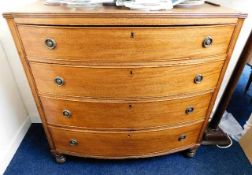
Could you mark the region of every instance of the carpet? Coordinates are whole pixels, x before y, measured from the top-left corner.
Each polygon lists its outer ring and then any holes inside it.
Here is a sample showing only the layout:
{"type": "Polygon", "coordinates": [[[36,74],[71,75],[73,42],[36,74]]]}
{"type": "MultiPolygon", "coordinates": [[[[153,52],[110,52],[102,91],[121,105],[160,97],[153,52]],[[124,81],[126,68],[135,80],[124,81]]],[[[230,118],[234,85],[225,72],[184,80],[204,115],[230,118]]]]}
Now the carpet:
{"type": "Polygon", "coordinates": [[[228,106],[227,111],[231,113],[241,125],[242,127],[248,119],[250,115],[252,112],[252,83],[249,90],[245,95],[244,93],[245,87],[249,78],[251,68],[249,66],[245,66],[245,67],[241,76],[238,83],[233,95],[228,106]]]}

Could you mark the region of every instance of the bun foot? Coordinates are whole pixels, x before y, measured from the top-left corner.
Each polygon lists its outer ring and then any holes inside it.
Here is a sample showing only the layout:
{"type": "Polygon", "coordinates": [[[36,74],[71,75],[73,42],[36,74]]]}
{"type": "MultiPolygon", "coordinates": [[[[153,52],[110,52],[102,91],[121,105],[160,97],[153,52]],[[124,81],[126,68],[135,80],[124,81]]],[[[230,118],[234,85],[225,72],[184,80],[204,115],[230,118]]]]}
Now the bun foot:
{"type": "Polygon", "coordinates": [[[66,162],[66,157],[64,155],[60,154],[56,154],[55,157],[56,162],[60,164],[62,164],[66,162]]]}
{"type": "Polygon", "coordinates": [[[197,150],[197,148],[192,148],[194,149],[188,149],[186,152],[186,156],[190,158],[191,158],[195,157],[197,150]]]}

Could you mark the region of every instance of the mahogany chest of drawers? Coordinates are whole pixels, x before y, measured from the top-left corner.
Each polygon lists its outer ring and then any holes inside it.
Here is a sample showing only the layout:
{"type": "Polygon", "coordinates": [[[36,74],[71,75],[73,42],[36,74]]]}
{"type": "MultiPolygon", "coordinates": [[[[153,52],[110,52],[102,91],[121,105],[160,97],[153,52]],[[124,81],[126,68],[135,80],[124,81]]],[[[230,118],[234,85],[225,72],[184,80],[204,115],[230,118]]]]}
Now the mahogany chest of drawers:
{"type": "Polygon", "coordinates": [[[230,58],[244,19],[245,15],[225,8],[208,5],[192,9],[174,9],[170,11],[147,12],[105,7],[72,9],[62,6],[45,6],[41,0],[21,10],[4,14],[10,28],[34,96],[49,143],[52,152],[58,162],[65,162],[64,154],[87,157],[119,159],[124,158],[136,158],[156,156],[184,150],[192,157],[199,146],[230,58]]]}

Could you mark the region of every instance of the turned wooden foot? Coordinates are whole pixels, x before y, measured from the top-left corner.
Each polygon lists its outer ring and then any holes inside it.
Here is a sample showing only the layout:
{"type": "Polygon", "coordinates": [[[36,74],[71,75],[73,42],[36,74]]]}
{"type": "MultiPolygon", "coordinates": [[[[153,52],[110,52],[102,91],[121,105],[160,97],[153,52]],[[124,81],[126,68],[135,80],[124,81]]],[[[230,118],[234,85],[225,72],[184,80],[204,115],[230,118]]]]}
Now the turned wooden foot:
{"type": "Polygon", "coordinates": [[[190,158],[192,158],[196,155],[197,149],[198,148],[193,148],[186,150],[186,156],[190,158]]]}
{"type": "Polygon", "coordinates": [[[55,159],[57,163],[61,164],[65,163],[66,159],[66,157],[64,155],[60,154],[55,154],[55,159]]]}

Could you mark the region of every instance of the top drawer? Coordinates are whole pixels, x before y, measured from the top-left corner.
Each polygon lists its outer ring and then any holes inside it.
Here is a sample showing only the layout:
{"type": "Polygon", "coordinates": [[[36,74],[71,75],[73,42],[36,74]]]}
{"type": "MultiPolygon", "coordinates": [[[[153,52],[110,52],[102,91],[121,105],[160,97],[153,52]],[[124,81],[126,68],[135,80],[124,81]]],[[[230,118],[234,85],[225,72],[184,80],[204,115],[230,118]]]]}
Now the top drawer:
{"type": "Polygon", "coordinates": [[[106,62],[111,63],[120,63],[124,62],[129,63],[134,63],[148,61],[168,61],[175,58],[177,59],[194,58],[198,58],[212,55],[225,54],[227,50],[234,29],[234,25],[220,26],[202,26],[170,27],[108,27],[67,27],[45,26],[39,26],[19,25],[18,27],[20,34],[28,59],[31,60],[47,61],[54,60],[77,61],[92,63],[106,62]]]}

